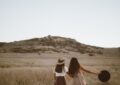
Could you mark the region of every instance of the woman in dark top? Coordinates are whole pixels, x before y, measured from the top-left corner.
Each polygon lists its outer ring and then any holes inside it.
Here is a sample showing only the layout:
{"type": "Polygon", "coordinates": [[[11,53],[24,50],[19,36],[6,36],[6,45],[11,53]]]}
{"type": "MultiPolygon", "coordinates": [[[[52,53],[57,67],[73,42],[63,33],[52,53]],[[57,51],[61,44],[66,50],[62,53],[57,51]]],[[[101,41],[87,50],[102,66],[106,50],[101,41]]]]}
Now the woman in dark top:
{"type": "Polygon", "coordinates": [[[54,73],[55,81],[54,85],[66,85],[65,76],[68,70],[66,66],[65,65],[64,61],[66,60],[62,59],[58,59],[58,61],[56,65],[54,73]]]}

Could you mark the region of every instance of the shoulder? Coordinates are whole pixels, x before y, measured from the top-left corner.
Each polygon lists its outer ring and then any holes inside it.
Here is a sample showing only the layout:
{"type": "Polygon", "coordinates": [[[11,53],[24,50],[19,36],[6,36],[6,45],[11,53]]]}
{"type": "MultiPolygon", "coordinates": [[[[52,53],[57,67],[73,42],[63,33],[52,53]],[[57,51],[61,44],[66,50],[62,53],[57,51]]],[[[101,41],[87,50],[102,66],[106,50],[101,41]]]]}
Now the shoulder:
{"type": "Polygon", "coordinates": [[[80,64],[80,69],[84,69],[85,68],[81,65],[80,64]]]}

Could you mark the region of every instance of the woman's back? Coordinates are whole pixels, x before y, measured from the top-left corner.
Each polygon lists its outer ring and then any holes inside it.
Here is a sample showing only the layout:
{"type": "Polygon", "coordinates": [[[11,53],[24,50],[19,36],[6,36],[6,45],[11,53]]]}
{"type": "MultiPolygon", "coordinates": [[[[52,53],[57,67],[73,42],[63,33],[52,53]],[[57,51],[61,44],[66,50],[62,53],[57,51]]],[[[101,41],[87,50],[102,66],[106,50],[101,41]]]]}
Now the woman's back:
{"type": "Polygon", "coordinates": [[[65,67],[64,59],[58,59],[57,65],[56,66],[54,70],[54,73],[55,81],[54,85],[66,85],[66,82],[64,77],[66,73],[68,70],[66,66],[65,67]]]}
{"type": "Polygon", "coordinates": [[[70,62],[68,74],[70,76],[73,78],[72,83],[72,85],[86,85],[85,79],[84,78],[81,66],[78,61],[77,58],[73,57],[70,62]]]}
{"type": "Polygon", "coordinates": [[[73,81],[72,85],[86,85],[86,81],[85,80],[82,72],[78,72],[80,73],[76,73],[73,77],[73,81]]]}

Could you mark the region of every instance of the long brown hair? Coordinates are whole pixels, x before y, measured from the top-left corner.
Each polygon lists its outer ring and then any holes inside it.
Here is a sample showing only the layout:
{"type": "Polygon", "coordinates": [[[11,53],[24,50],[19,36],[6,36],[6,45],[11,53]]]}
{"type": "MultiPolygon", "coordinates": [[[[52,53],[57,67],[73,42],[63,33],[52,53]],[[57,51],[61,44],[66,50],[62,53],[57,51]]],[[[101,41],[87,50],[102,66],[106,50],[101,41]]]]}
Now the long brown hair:
{"type": "Polygon", "coordinates": [[[80,65],[77,59],[78,58],[73,57],[70,62],[69,66],[69,70],[68,73],[71,77],[75,77],[73,76],[78,73],[80,68],[80,65]]]}

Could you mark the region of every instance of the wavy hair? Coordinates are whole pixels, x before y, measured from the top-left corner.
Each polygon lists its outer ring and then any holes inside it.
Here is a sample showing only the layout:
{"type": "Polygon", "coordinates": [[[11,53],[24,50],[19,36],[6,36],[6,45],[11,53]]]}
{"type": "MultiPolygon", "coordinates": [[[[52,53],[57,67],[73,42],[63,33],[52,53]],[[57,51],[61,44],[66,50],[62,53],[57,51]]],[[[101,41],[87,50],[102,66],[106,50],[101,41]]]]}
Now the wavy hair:
{"type": "Polygon", "coordinates": [[[70,62],[69,66],[69,70],[68,73],[71,77],[75,77],[73,76],[78,73],[80,68],[80,65],[77,59],[78,58],[73,57],[70,62]]]}

